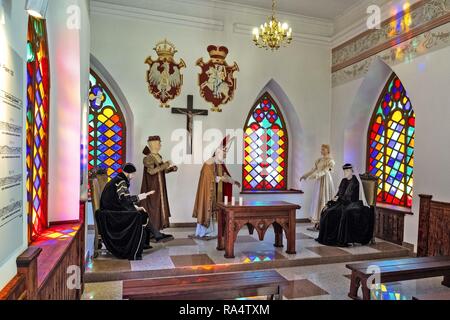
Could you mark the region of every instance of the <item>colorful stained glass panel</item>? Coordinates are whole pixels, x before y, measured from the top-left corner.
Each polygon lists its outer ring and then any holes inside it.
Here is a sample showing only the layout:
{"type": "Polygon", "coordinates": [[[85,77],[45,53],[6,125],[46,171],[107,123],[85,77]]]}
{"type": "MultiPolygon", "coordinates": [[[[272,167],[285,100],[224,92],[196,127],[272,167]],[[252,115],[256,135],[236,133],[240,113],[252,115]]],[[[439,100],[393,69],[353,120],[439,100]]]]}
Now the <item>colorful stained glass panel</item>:
{"type": "Polygon", "coordinates": [[[286,127],[281,112],[269,94],[265,93],[259,100],[255,107],[251,110],[244,131],[244,153],[243,176],[243,189],[247,191],[265,191],[286,190],[287,186],[287,160],[288,148],[286,127]]]}
{"type": "Polygon", "coordinates": [[[48,149],[49,98],[50,87],[47,35],[45,21],[31,17],[30,16],[28,24],[27,59],[27,95],[26,128],[27,137],[26,144],[26,148],[27,184],[26,182],[29,222],[29,240],[30,242],[37,238],[47,227],[47,193],[48,149]]]}
{"type": "Polygon", "coordinates": [[[409,99],[403,85],[397,76],[393,75],[388,82],[373,116],[369,130],[368,149],[368,171],[379,178],[379,182],[377,198],[378,202],[383,203],[407,207],[412,207],[413,187],[414,149],[415,127],[415,116],[409,99]]]}
{"type": "Polygon", "coordinates": [[[90,88],[89,99],[90,105],[89,126],[88,168],[90,172],[96,168],[106,169],[109,178],[113,178],[120,172],[121,168],[125,161],[126,132],[125,121],[123,115],[119,106],[111,92],[105,84],[94,71],[91,70],[90,79],[90,88]]]}

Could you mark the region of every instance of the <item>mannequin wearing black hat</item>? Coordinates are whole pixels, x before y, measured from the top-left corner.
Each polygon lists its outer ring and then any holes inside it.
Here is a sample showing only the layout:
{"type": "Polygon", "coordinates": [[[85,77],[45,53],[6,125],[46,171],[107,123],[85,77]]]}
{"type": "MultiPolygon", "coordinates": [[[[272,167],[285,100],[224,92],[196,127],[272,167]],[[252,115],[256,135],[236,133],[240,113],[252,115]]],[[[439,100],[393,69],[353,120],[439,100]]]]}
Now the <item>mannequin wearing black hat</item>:
{"type": "MultiPolygon", "coordinates": [[[[140,202],[140,205],[148,212],[151,223],[158,232],[157,234],[149,233],[150,236],[153,242],[165,242],[173,239],[173,236],[159,232],[159,231],[169,227],[170,223],[169,218],[171,217],[166,182],[166,174],[179,171],[177,167],[172,165],[171,161],[164,161],[160,154],[161,146],[161,138],[158,136],[152,136],[148,138],[147,145],[143,152],[145,156],[143,160],[144,168],[141,190],[144,193],[150,190],[155,190],[155,195],[140,202]]],[[[150,238],[146,238],[146,245],[150,244],[150,238]]]]}
{"type": "Polygon", "coordinates": [[[140,201],[154,194],[154,190],[135,196],[131,195],[129,189],[131,180],[133,179],[137,168],[131,163],[128,163],[123,166],[122,171],[117,176],[107,183],[101,196],[99,213],[96,215],[100,233],[106,246],[109,251],[119,258],[127,258],[131,260],[138,260],[142,259],[142,250],[152,248],[144,246],[144,240],[147,235],[147,229],[156,232],[149,221],[147,212],[143,208],[136,205],[140,201]]]}
{"type": "Polygon", "coordinates": [[[328,203],[322,214],[320,222],[320,229],[319,236],[316,240],[320,243],[326,245],[334,245],[338,244],[338,235],[342,213],[348,205],[359,200],[360,187],[359,182],[355,175],[353,173],[353,166],[350,164],[343,165],[344,177],[340,183],[338,192],[335,198],[328,203]]]}

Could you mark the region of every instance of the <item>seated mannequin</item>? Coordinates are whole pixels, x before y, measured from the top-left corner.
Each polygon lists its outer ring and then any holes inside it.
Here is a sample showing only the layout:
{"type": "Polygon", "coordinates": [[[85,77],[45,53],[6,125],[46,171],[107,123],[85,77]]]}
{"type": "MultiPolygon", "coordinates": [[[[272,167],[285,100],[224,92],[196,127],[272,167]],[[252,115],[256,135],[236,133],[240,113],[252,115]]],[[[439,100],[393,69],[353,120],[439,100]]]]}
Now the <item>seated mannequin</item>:
{"type": "Polygon", "coordinates": [[[136,169],[133,164],[128,163],[123,166],[123,172],[119,174],[106,185],[101,196],[100,205],[100,209],[96,215],[99,232],[106,247],[114,256],[120,259],[138,260],[142,260],[142,251],[145,249],[144,244],[144,240],[147,236],[146,232],[147,228],[156,234],[159,232],[150,226],[147,212],[135,204],[153,194],[154,190],[137,196],[131,196],[129,190],[130,182],[133,178],[136,169]]]}
{"type": "Polygon", "coordinates": [[[320,244],[327,245],[335,245],[346,246],[348,242],[347,241],[349,229],[347,224],[342,224],[342,221],[349,221],[348,217],[356,210],[364,206],[359,206],[359,200],[360,186],[359,181],[353,173],[353,168],[351,164],[347,164],[343,166],[344,174],[344,179],[341,181],[337,195],[333,200],[329,201],[321,216],[319,237],[316,239],[320,244]]]}

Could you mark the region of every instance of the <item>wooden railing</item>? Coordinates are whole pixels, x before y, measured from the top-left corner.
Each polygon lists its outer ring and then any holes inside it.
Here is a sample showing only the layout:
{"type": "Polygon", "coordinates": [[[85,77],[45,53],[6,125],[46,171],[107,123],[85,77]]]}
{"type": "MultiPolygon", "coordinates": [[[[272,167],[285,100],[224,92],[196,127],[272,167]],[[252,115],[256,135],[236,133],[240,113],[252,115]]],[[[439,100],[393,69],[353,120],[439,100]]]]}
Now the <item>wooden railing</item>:
{"type": "Polygon", "coordinates": [[[433,201],[431,195],[419,195],[420,199],[419,225],[418,240],[418,251],[417,255],[420,257],[431,256],[450,256],[450,203],[433,201]]]}
{"type": "Polygon", "coordinates": [[[17,258],[17,274],[5,288],[0,291],[0,300],[80,300],[84,288],[85,256],[84,204],[81,204],[81,209],[80,222],[68,225],[64,224],[62,229],[71,228],[77,231],[67,236],[57,240],[53,243],[38,242],[30,245],[26,251],[17,258]]]}

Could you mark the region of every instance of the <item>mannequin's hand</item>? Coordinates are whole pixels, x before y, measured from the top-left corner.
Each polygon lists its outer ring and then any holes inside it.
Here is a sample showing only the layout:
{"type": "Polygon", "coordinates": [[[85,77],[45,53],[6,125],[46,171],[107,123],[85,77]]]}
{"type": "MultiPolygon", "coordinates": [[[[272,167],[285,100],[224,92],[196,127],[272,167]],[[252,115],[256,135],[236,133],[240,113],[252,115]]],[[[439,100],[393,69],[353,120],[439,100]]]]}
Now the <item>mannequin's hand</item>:
{"type": "Polygon", "coordinates": [[[303,176],[300,178],[300,182],[301,182],[305,180],[307,179],[303,176]]]}
{"type": "Polygon", "coordinates": [[[241,183],[237,182],[239,181],[234,181],[234,183],[240,190],[241,186],[241,183]]]}
{"type": "Polygon", "coordinates": [[[141,207],[135,206],[138,211],[142,212],[146,212],[145,208],[141,207]]]}
{"type": "Polygon", "coordinates": [[[177,172],[178,171],[178,167],[176,166],[172,166],[174,167],[171,167],[172,172],[177,172]]]}
{"type": "Polygon", "coordinates": [[[222,181],[222,177],[217,176],[215,181],[217,182],[215,183],[218,183],[222,181]]]}
{"type": "Polygon", "coordinates": [[[151,196],[151,195],[155,194],[155,191],[153,190],[151,191],[147,193],[146,192],[147,197],[151,196]]]}

